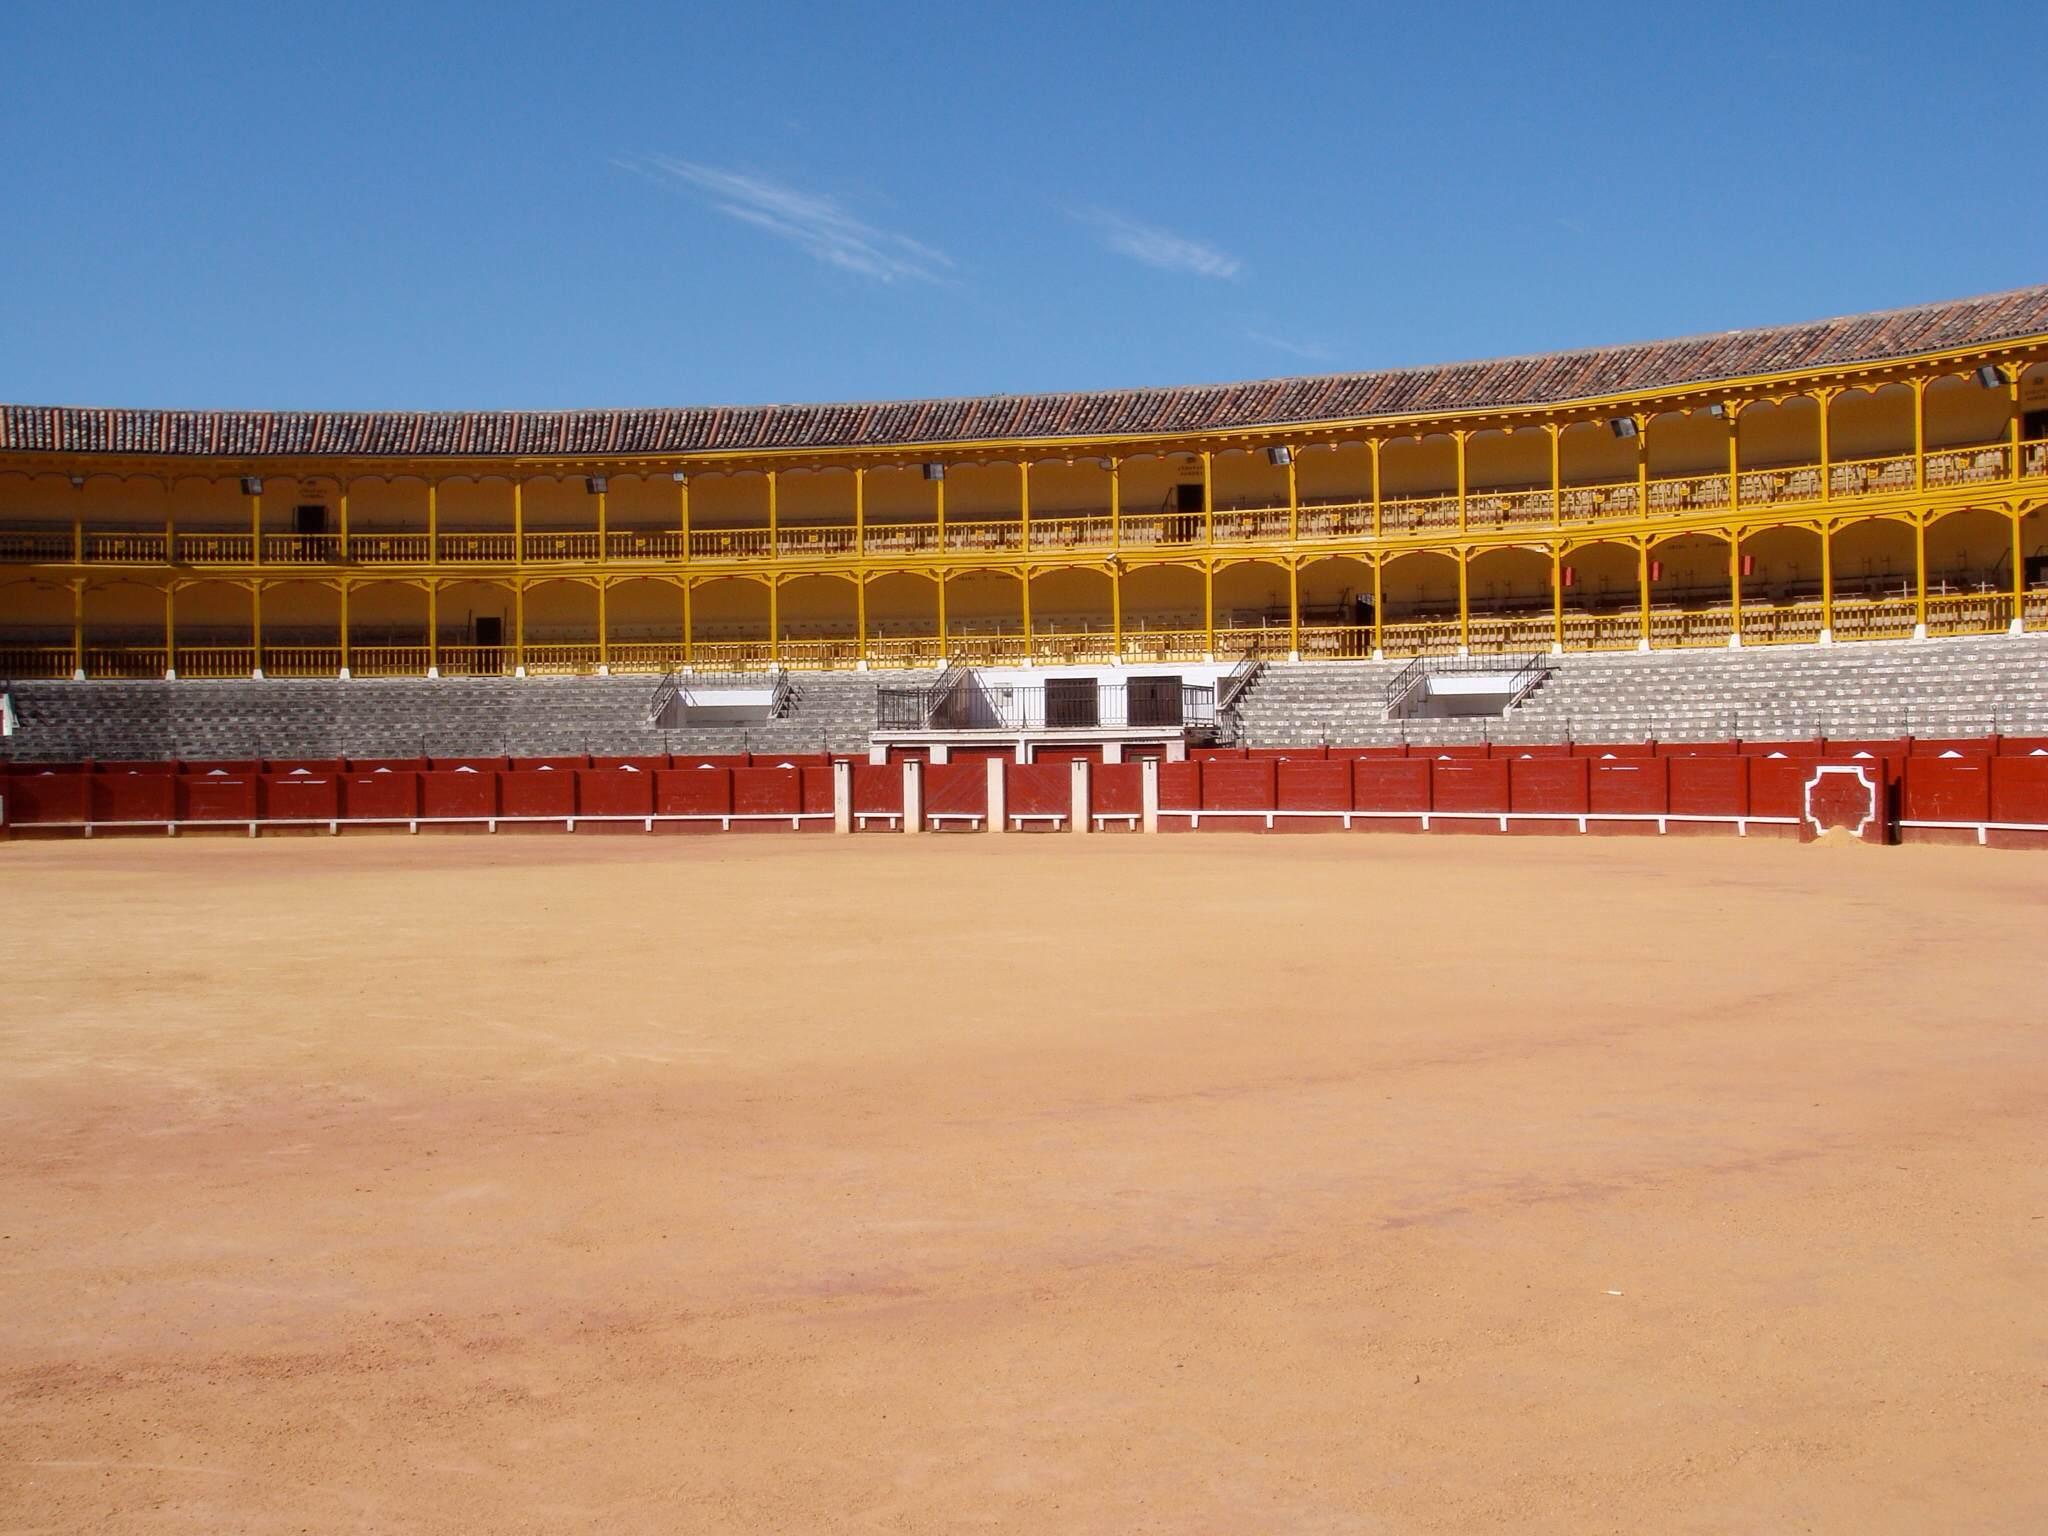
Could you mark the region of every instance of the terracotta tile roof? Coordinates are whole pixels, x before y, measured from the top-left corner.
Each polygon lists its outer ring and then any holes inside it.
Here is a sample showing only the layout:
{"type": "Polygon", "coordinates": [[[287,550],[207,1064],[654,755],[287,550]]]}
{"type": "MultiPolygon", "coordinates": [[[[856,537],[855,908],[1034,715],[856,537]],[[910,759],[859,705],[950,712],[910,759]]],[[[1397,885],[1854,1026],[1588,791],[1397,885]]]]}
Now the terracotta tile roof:
{"type": "Polygon", "coordinates": [[[1809,323],[1658,342],[1467,363],[1208,386],[875,403],[549,412],[233,412],[0,406],[0,450],[236,457],[322,455],[360,457],[652,454],[745,450],[854,448],[1012,438],[1080,439],[1298,424],[1384,415],[1555,405],[1626,391],[1683,387],[1768,373],[1872,363],[1929,351],[1987,345],[2048,332],[2048,284],[2001,294],[1809,323]]]}

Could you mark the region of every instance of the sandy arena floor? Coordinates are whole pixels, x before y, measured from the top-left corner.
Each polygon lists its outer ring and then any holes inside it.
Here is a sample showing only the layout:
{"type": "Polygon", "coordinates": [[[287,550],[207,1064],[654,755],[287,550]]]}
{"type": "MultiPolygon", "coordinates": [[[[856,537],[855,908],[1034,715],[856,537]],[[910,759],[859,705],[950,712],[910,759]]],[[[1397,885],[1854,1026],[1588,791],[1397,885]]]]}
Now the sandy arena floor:
{"type": "Polygon", "coordinates": [[[1322,837],[194,840],[0,845],[0,1532],[1699,1532],[2037,1532],[2048,1527],[2047,856],[1962,849],[1326,835],[1322,837]]]}

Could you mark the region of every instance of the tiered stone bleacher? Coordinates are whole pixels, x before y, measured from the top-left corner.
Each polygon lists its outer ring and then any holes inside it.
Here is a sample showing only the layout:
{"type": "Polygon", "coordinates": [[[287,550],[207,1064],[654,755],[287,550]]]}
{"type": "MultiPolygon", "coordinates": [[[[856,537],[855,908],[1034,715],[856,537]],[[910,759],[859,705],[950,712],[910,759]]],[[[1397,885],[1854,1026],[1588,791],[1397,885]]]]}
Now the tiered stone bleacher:
{"type": "Polygon", "coordinates": [[[592,753],[603,754],[864,751],[874,723],[877,686],[924,674],[820,673],[799,678],[792,706],[784,718],[749,725],[649,726],[647,716],[654,686],[649,678],[405,679],[133,682],[28,682],[9,685],[18,722],[17,734],[0,740],[0,754],[19,760],[211,759],[592,753]]]}
{"type": "Polygon", "coordinates": [[[1791,739],[1822,736],[2048,734],[2048,635],[1686,652],[1575,654],[1558,657],[1549,679],[1505,718],[1386,720],[1384,693],[1406,662],[1270,665],[1239,703],[1246,743],[1255,746],[1493,741],[1791,739]]]}

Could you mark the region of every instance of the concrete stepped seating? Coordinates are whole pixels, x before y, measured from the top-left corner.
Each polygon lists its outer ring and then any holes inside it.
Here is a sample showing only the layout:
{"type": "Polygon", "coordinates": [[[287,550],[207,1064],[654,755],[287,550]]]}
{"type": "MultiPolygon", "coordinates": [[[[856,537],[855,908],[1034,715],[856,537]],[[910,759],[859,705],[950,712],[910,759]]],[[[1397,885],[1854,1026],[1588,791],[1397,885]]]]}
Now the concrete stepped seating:
{"type": "Polygon", "coordinates": [[[1997,637],[1931,641],[1642,653],[1577,654],[1560,657],[1550,678],[1504,719],[1386,721],[1385,688],[1406,662],[1272,664],[1240,702],[1246,743],[1255,746],[1428,743],[1751,738],[1880,735],[2048,734],[2048,636],[1997,637]]]}
{"type": "Polygon", "coordinates": [[[925,674],[823,673],[798,676],[793,705],[785,718],[742,727],[718,725],[662,730],[646,724],[655,682],[647,677],[106,682],[27,682],[8,685],[18,718],[17,733],[0,741],[0,754],[19,760],[301,757],[599,753],[864,751],[874,724],[876,687],[925,674]]]}

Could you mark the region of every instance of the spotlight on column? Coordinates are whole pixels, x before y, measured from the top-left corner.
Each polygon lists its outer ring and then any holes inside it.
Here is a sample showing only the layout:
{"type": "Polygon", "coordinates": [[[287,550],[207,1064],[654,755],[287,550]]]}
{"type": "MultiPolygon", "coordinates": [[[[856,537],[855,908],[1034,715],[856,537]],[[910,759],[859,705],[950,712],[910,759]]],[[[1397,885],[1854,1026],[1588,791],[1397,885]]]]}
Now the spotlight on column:
{"type": "Polygon", "coordinates": [[[70,483],[74,489],[82,490],[85,481],[83,476],[79,475],[72,475],[70,478],[70,483]]]}
{"type": "Polygon", "coordinates": [[[586,479],[586,485],[587,493],[594,495],[605,494],[608,488],[607,478],[602,476],[594,476],[586,479]]]}
{"type": "Polygon", "coordinates": [[[243,477],[240,482],[242,494],[249,496],[261,495],[263,487],[262,480],[258,477],[243,477]]]}
{"type": "Polygon", "coordinates": [[[1721,403],[1713,403],[1704,408],[1706,415],[1712,418],[1723,418],[1726,414],[1726,408],[1721,403]]]}
{"type": "Polygon", "coordinates": [[[942,463],[932,462],[927,462],[922,465],[922,474],[924,479],[928,481],[943,481],[945,477],[945,467],[942,463]]]}
{"type": "Polygon", "coordinates": [[[1638,426],[1632,417],[1618,417],[1610,420],[1609,425],[1614,436],[1618,439],[1626,440],[1635,438],[1638,434],[1638,426]]]}
{"type": "Polygon", "coordinates": [[[1987,389],[2002,388],[2005,381],[2000,371],[1995,365],[1987,363],[1979,367],[1976,371],[1975,376],[1980,385],[1987,389]]]}
{"type": "Polygon", "coordinates": [[[1293,461],[1292,449],[1284,445],[1275,445],[1267,447],[1266,454],[1269,464],[1275,467],[1284,467],[1290,465],[1293,461]]]}
{"type": "Polygon", "coordinates": [[[671,477],[674,483],[681,485],[686,484],[688,480],[688,476],[686,472],[678,470],[673,472],[671,477]]]}

